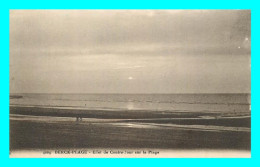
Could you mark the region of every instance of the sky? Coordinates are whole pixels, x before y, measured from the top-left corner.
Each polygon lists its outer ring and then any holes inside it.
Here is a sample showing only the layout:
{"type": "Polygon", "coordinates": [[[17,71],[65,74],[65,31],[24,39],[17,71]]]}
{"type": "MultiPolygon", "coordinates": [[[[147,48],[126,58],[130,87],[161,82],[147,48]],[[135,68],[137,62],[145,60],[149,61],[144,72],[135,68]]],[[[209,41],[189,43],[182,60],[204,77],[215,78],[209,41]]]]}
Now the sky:
{"type": "Polygon", "coordinates": [[[251,93],[251,10],[10,10],[10,93],[251,93]]]}

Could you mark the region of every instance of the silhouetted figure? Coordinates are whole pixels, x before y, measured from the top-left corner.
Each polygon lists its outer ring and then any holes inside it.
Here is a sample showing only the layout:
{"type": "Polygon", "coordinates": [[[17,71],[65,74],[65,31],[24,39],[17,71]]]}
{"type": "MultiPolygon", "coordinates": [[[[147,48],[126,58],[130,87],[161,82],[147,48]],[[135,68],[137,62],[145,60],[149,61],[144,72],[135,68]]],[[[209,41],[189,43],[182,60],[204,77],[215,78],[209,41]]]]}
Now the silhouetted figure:
{"type": "Polygon", "coordinates": [[[77,116],[76,119],[77,122],[82,121],[82,117],[77,116]]]}

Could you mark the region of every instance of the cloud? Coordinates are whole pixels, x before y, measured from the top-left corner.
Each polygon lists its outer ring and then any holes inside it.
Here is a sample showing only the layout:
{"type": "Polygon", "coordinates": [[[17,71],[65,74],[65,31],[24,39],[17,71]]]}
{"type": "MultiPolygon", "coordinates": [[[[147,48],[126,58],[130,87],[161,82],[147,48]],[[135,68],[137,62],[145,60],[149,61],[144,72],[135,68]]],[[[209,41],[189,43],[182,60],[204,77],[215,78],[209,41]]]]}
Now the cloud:
{"type": "Polygon", "coordinates": [[[251,27],[250,10],[244,10],[113,10],[10,10],[10,78],[13,78],[10,88],[10,92],[91,92],[104,92],[131,93],[140,91],[148,93],[153,91],[164,92],[250,92],[250,83],[251,27]],[[126,79],[130,76],[134,79],[130,82],[126,79]]]}
{"type": "Polygon", "coordinates": [[[83,10],[77,11],[49,11],[35,10],[22,11],[12,11],[10,15],[10,48],[42,49],[47,50],[52,48],[56,48],[60,50],[66,50],[66,48],[75,48],[83,50],[102,48],[114,50],[120,46],[125,48],[135,46],[142,47],[142,45],[154,45],[163,46],[171,44],[173,46],[177,45],[183,50],[198,46],[206,48],[209,46],[215,46],[220,48],[219,51],[223,50],[223,47],[231,47],[241,45],[246,35],[250,39],[250,19],[248,19],[249,12],[236,10],[223,12],[221,11],[199,11],[193,10],[189,11],[151,10],[140,11],[136,10],[100,11],[91,10],[87,11],[83,10]],[[153,18],[146,17],[152,13],[153,18]]]}

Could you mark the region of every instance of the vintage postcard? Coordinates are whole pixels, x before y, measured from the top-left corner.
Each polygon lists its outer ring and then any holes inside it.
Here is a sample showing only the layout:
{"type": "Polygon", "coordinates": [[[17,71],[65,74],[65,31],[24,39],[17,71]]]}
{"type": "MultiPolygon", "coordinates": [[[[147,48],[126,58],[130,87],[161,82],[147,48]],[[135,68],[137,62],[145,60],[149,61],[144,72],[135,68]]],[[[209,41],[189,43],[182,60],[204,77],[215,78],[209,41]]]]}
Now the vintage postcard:
{"type": "Polygon", "coordinates": [[[10,158],[23,157],[60,158],[118,157],[159,158],[192,157],[196,158],[203,157],[251,157],[251,10],[246,10],[10,10],[10,158]]]}

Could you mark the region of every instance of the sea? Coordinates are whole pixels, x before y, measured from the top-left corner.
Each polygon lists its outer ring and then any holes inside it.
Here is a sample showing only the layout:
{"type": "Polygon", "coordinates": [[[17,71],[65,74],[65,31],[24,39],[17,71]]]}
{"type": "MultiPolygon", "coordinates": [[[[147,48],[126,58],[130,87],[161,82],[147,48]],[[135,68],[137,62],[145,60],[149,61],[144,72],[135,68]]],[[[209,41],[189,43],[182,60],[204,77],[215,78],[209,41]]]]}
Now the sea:
{"type": "Polygon", "coordinates": [[[110,111],[125,110],[162,111],[195,112],[215,112],[242,114],[250,114],[251,108],[251,94],[10,94],[10,106],[20,106],[45,107],[69,109],[81,109],[104,110],[112,110],[110,111]]]}

